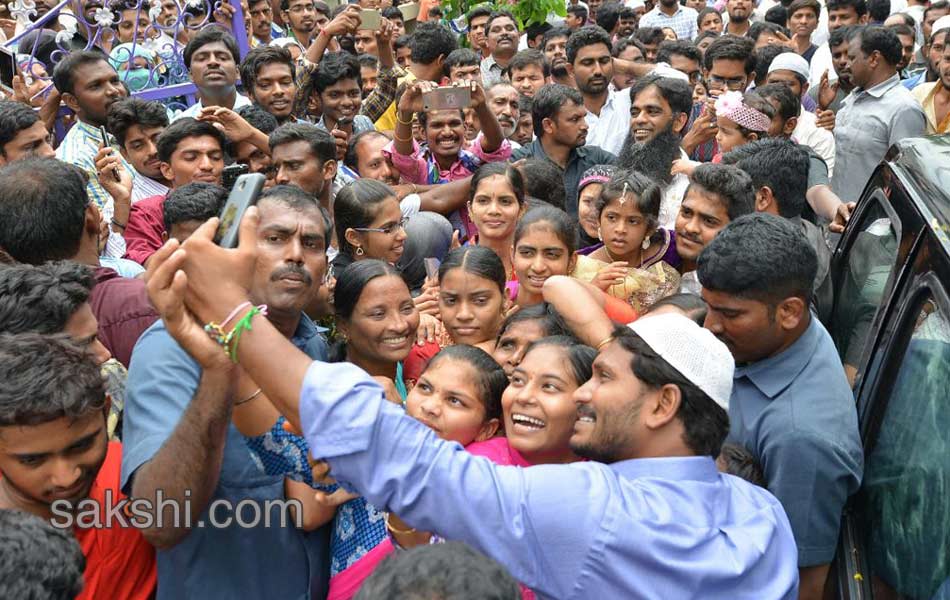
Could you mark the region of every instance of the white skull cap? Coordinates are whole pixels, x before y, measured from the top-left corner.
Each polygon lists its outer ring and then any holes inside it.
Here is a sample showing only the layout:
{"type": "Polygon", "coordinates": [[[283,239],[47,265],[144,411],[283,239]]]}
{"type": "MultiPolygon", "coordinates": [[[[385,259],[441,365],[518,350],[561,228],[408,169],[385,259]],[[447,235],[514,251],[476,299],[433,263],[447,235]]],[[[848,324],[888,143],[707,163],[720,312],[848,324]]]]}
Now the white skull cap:
{"type": "Polygon", "coordinates": [[[931,40],[935,34],[943,30],[950,29],[950,15],[946,15],[937,19],[932,26],[931,40]]]}
{"type": "Polygon", "coordinates": [[[690,318],[678,313],[667,313],[653,316],[645,315],[629,325],[630,329],[640,336],[649,347],[688,380],[704,392],[722,408],[728,411],[733,382],[735,364],[731,352],[712,332],[700,326],[690,318]]]}

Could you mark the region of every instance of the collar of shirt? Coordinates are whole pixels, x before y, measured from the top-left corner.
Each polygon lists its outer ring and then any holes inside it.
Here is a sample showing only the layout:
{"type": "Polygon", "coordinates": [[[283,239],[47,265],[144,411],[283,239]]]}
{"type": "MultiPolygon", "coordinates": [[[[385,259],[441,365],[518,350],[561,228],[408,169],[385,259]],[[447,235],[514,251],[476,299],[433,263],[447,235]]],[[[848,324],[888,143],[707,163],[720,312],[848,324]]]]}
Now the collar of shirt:
{"type": "MultiPolygon", "coordinates": [[[[569,154],[568,161],[568,166],[577,159],[585,157],[589,151],[587,146],[580,146],[572,149],[569,154]]],[[[529,146],[532,155],[539,155],[550,161],[551,159],[547,157],[540,140],[541,139],[536,136],[529,146]]]]}
{"type": "Polygon", "coordinates": [[[669,18],[673,18],[677,16],[682,13],[685,7],[680,4],[676,4],[677,10],[671,15],[666,13],[661,10],[659,5],[654,8],[653,12],[658,15],[669,18]]]}
{"type": "Polygon", "coordinates": [[[896,72],[892,77],[870,88],[860,90],[860,94],[865,94],[876,98],[880,98],[891,89],[899,85],[901,80],[899,76],[896,72]]]}
{"type": "Polygon", "coordinates": [[[610,464],[609,468],[624,478],[630,480],[644,478],[674,480],[688,480],[713,482],[718,481],[720,475],[712,458],[707,456],[684,456],[680,457],[646,458],[625,460],[610,464]]]}
{"type": "Polygon", "coordinates": [[[768,398],[773,399],[789,386],[796,377],[800,374],[815,352],[820,336],[816,317],[809,313],[810,324],[794,343],[779,354],[746,366],[736,368],[734,376],[736,380],[742,377],[746,377],[768,398]]]}

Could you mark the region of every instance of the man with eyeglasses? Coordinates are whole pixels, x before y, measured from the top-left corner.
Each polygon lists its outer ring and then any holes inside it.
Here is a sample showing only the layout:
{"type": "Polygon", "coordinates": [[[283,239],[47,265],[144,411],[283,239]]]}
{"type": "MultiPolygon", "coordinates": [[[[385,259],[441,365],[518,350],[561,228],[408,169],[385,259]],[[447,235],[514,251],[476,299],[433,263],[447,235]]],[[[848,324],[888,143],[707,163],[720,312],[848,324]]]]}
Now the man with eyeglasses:
{"type": "Polygon", "coordinates": [[[281,0],[281,15],[287,27],[287,37],[293,38],[305,47],[309,46],[317,31],[317,11],[313,0],[281,0]]]}
{"type": "Polygon", "coordinates": [[[674,69],[683,73],[687,76],[690,84],[694,86],[702,80],[701,64],[702,60],[702,54],[694,44],[685,40],[663,41],[658,48],[656,63],[665,63],[674,69]]]}
{"type": "Polygon", "coordinates": [[[684,137],[682,146],[693,160],[709,163],[718,151],[718,144],[714,141],[718,131],[714,106],[715,99],[725,91],[733,91],[744,92],[755,77],[754,69],[755,59],[753,52],[754,40],[728,35],[724,35],[712,43],[703,55],[704,72],[710,95],[705,102],[700,102],[694,105],[687,133],[684,137]]]}

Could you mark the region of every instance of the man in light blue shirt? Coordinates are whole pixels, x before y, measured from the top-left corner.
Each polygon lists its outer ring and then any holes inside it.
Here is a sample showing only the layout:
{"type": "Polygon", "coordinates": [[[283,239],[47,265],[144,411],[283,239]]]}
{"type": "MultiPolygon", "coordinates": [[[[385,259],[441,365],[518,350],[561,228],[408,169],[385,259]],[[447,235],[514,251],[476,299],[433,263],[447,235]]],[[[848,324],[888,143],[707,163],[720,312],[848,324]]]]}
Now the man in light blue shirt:
{"type": "Polygon", "coordinates": [[[792,526],[798,549],[801,598],[821,598],[830,565],[835,553],[844,504],[860,485],[864,461],[854,399],[838,354],[828,332],[808,309],[817,270],[817,255],[798,225],[776,215],[758,213],[737,218],[718,233],[698,257],[698,275],[709,310],[704,324],[730,348],[737,364],[730,404],[730,440],[746,447],[762,465],[768,489],[782,502],[792,526]]]}
{"type": "MultiPolygon", "coordinates": [[[[572,448],[591,462],[521,468],[496,465],[486,458],[470,455],[458,444],[441,440],[434,432],[385,399],[382,387],[355,365],[313,362],[293,349],[264,319],[255,318],[253,328],[243,333],[237,353],[243,367],[291,423],[301,423],[313,455],[326,458],[338,480],[416,528],[470,544],[505,565],[513,575],[543,598],[797,598],[796,552],[789,524],[778,502],[767,491],[716,470],[714,461],[728,428],[727,410],[733,365],[727,348],[681,314],[645,317],[602,341],[591,379],[575,393],[579,416],[571,441],[572,448]]],[[[172,254],[174,242],[155,255],[152,283],[156,302],[182,333],[190,317],[181,310],[181,295],[165,294],[177,269],[184,265],[188,278],[188,305],[198,319],[219,321],[244,299],[243,283],[253,268],[255,247],[244,242],[238,251],[226,251],[211,244],[213,221],[191,236],[183,253],[172,254]]],[[[183,345],[194,353],[209,345],[208,339],[176,333],[183,345]]],[[[241,228],[252,232],[253,216],[241,228]]]]}

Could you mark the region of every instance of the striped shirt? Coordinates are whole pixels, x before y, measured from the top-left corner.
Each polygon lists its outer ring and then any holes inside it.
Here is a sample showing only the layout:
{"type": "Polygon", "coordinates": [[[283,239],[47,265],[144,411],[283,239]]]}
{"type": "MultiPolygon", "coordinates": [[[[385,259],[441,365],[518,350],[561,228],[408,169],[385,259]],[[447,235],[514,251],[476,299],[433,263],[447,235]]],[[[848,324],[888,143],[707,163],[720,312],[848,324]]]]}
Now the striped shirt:
{"type": "Polygon", "coordinates": [[[659,5],[646,14],[639,20],[639,28],[652,27],[661,28],[668,27],[674,30],[679,40],[691,41],[697,34],[697,20],[698,14],[696,10],[688,7],[678,5],[678,11],[671,16],[661,12],[659,5]]]}

